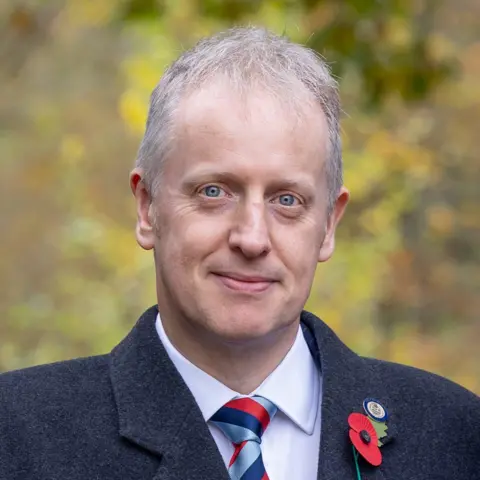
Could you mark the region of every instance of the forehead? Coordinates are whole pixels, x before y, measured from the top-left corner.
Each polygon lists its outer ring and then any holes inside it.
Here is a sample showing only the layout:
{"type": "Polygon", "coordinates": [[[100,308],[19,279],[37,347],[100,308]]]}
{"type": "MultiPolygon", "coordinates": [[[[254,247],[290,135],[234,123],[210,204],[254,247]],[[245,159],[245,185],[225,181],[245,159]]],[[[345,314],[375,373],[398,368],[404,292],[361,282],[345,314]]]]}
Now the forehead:
{"type": "Polygon", "coordinates": [[[185,171],[204,163],[213,164],[223,169],[234,168],[247,170],[251,167],[255,167],[255,175],[268,174],[268,171],[287,172],[298,170],[316,175],[322,172],[327,153],[328,131],[325,116],[319,106],[308,100],[305,95],[299,98],[297,108],[292,110],[292,102],[283,102],[280,95],[275,95],[260,88],[253,88],[245,94],[239,94],[226,82],[217,81],[201,88],[184,97],[180,104],[175,116],[175,135],[173,157],[177,168],[185,171]],[[262,166],[265,172],[260,172],[262,166]]]}

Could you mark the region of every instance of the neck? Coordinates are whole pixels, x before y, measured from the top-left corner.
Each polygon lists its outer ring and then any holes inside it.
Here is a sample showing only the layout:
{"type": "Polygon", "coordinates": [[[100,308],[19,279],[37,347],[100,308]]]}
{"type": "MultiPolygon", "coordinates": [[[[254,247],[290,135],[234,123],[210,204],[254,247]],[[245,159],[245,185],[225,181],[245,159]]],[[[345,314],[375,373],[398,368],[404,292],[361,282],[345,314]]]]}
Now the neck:
{"type": "Polygon", "coordinates": [[[294,343],[298,330],[299,320],[280,330],[271,333],[265,337],[235,341],[222,339],[214,336],[209,332],[200,332],[189,325],[162,316],[162,323],[169,340],[182,355],[199,368],[213,377],[231,389],[241,394],[247,395],[253,392],[275,369],[279,365],[294,343]]]}

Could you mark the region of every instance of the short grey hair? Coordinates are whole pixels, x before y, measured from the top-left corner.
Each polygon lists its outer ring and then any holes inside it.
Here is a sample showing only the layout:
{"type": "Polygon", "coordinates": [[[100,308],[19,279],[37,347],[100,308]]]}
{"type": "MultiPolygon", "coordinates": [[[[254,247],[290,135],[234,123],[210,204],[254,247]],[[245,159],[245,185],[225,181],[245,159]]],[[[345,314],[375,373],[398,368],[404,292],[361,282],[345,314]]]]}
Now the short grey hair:
{"type": "Polygon", "coordinates": [[[174,115],[182,99],[191,92],[220,75],[226,76],[239,91],[246,92],[253,85],[260,85],[279,97],[284,103],[286,98],[298,103],[305,102],[306,95],[321,106],[327,121],[329,140],[327,150],[328,154],[325,168],[329,211],[333,208],[337,195],[343,183],[342,155],[339,128],[340,105],[337,85],[326,62],[313,50],[291,41],[286,36],[279,36],[263,28],[255,27],[236,27],[199,41],[194,47],[186,51],[167,69],[152,93],[145,133],[136,160],[136,166],[143,170],[143,182],[153,198],[160,187],[162,166],[171,151],[174,137],[174,115]],[[299,85],[303,85],[306,89],[299,93],[299,85]],[[281,95],[287,87],[289,95],[281,95]]]}

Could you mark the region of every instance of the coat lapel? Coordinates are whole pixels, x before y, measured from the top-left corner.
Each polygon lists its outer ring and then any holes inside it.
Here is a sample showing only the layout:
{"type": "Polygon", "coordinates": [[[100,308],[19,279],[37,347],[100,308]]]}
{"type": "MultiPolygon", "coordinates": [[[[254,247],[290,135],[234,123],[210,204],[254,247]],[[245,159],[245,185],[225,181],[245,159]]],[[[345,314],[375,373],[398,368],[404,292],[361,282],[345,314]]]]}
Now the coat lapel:
{"type": "MultiPolygon", "coordinates": [[[[375,376],[366,360],[354,353],[342,343],[329,327],[309,312],[302,312],[302,326],[306,340],[322,374],[323,387],[321,429],[318,475],[318,480],[356,479],[352,447],[348,435],[349,428],[347,421],[349,414],[355,412],[364,413],[362,406],[366,398],[373,397],[384,404],[392,413],[392,407],[388,401],[387,392],[383,392],[381,382],[375,382],[375,376]]],[[[388,451],[391,446],[387,444],[382,447],[383,463],[378,467],[369,466],[363,459],[359,459],[361,471],[362,480],[381,480],[386,478],[385,470],[388,463],[388,451]]],[[[388,443],[393,439],[395,429],[391,419],[388,423],[388,443]]]]}
{"type": "Polygon", "coordinates": [[[182,478],[193,480],[209,480],[213,478],[221,480],[228,480],[228,474],[220,454],[198,407],[191,393],[168,356],[158,337],[155,327],[157,307],[152,307],[144,313],[128,336],[112,351],[110,369],[113,390],[119,417],[119,430],[120,436],[159,457],[159,468],[153,480],[172,480],[182,478]]]}

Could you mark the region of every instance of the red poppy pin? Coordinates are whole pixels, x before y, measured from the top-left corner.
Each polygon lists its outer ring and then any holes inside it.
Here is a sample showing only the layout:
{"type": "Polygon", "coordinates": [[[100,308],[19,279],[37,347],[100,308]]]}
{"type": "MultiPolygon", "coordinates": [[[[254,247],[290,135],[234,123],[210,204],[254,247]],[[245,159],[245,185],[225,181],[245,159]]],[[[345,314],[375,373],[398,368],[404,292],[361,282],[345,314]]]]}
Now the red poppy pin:
{"type": "Polygon", "coordinates": [[[359,413],[352,413],[348,418],[348,423],[350,427],[349,436],[352,443],[359,454],[363,456],[366,461],[375,466],[379,466],[382,461],[382,456],[378,444],[378,439],[376,431],[372,423],[368,417],[359,413]]]}
{"type": "Polygon", "coordinates": [[[374,466],[379,466],[382,462],[382,455],[380,449],[382,445],[381,439],[387,436],[387,427],[386,422],[388,415],[386,409],[377,401],[368,397],[363,403],[363,405],[366,415],[359,413],[352,413],[348,418],[348,423],[350,427],[349,436],[354,448],[354,456],[358,476],[359,472],[358,460],[358,453],[369,463],[374,466]]]}

